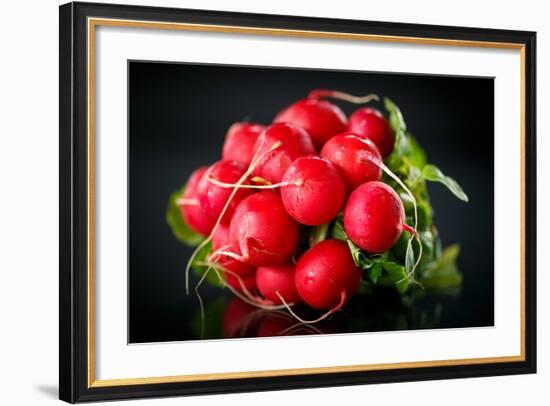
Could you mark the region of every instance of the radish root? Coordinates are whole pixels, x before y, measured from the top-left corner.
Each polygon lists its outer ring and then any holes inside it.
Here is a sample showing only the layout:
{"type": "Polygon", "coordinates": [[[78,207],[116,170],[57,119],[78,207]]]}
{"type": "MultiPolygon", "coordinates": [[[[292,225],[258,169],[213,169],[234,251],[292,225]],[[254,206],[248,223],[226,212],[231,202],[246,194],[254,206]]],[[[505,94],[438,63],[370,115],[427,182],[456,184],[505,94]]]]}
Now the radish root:
{"type": "Polygon", "coordinates": [[[342,308],[346,301],[347,297],[346,291],[342,289],[340,297],[340,302],[334,307],[318,318],[311,320],[305,320],[296,314],[278,291],[275,292],[285,307],[288,312],[293,316],[300,322],[304,324],[314,324],[319,322],[325,319],[342,308]]]}
{"type": "Polygon", "coordinates": [[[176,200],[176,204],[179,206],[195,206],[199,204],[198,199],[191,199],[183,198],[179,198],[176,200]]]}
{"type": "Polygon", "coordinates": [[[204,335],[204,331],[205,327],[204,325],[205,317],[204,304],[201,296],[199,292],[199,288],[208,274],[209,272],[212,268],[210,265],[205,271],[199,280],[196,286],[195,287],[195,293],[199,303],[200,308],[201,320],[201,336],[203,339],[204,335]]]}
{"type": "Polygon", "coordinates": [[[293,185],[298,186],[302,186],[298,181],[294,182],[280,182],[275,184],[263,185],[251,185],[243,184],[239,185],[230,183],[222,182],[212,178],[208,177],[207,180],[212,183],[218,186],[225,188],[231,188],[236,187],[234,188],[249,189],[275,189],[280,187],[293,185]]]}
{"type": "Polygon", "coordinates": [[[370,94],[363,96],[357,96],[349,94],[344,92],[332,90],[322,89],[318,89],[310,92],[308,96],[309,99],[329,98],[346,101],[355,104],[364,104],[368,103],[372,101],[379,101],[378,95],[374,94],[370,94]]]}
{"type": "MultiPolygon", "coordinates": [[[[222,219],[226,212],[231,202],[238,190],[238,186],[243,184],[252,173],[255,168],[262,159],[276,149],[280,147],[283,144],[279,141],[274,143],[269,149],[262,154],[256,154],[253,158],[248,168],[237,182],[225,204],[211,232],[195,249],[190,257],[186,266],[185,273],[186,294],[189,294],[189,274],[191,265],[198,254],[212,239],[220,224],[222,219]]],[[[265,137],[262,132],[262,138],[260,146],[258,149],[260,151],[265,141],[265,137]]],[[[208,172],[204,175],[209,178],[211,172],[208,172]]]]}
{"type": "Polygon", "coordinates": [[[271,303],[252,294],[247,288],[242,278],[236,273],[220,265],[214,258],[221,255],[228,255],[224,252],[217,249],[209,258],[208,265],[219,272],[220,271],[225,274],[227,274],[235,278],[239,284],[242,290],[242,293],[237,290],[227,283],[226,283],[225,279],[218,274],[225,286],[240,299],[252,305],[265,310],[276,310],[285,308],[285,305],[274,305],[271,303]]]}

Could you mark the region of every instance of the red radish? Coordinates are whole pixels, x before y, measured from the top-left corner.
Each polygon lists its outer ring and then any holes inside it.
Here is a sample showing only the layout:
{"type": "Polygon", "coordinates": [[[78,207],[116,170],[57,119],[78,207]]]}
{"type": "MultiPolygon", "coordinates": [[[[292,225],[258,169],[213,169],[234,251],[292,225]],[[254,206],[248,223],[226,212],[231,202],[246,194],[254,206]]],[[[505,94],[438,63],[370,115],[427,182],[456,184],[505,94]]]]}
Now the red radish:
{"type": "Polygon", "coordinates": [[[296,249],[299,241],[299,224],[289,216],[285,209],[279,196],[271,191],[262,191],[249,196],[240,203],[236,209],[230,225],[230,242],[239,247],[242,255],[235,258],[257,266],[264,266],[280,264],[288,261],[296,249]]]}
{"type": "MultiPolygon", "coordinates": [[[[246,167],[242,164],[236,161],[221,160],[212,165],[203,175],[198,184],[197,191],[199,203],[209,215],[212,218],[216,221],[220,216],[223,209],[232,193],[233,188],[228,188],[217,185],[210,181],[210,178],[217,181],[234,184],[239,180],[246,171],[246,167]]],[[[224,215],[221,220],[222,224],[230,221],[234,210],[238,203],[251,193],[251,191],[243,188],[238,190],[231,200],[224,215]]]]}
{"type": "Polygon", "coordinates": [[[222,159],[227,160],[234,160],[239,162],[248,167],[250,164],[253,157],[255,143],[260,134],[266,127],[260,124],[241,122],[237,122],[230,127],[227,133],[223,147],[222,154],[222,159]]]}
{"type": "Polygon", "coordinates": [[[291,263],[271,266],[258,267],[256,274],[256,284],[259,291],[264,298],[276,304],[280,304],[282,303],[276,292],[278,292],[284,299],[288,303],[296,303],[300,302],[300,297],[297,292],[294,281],[295,265],[291,263]]]}
{"type": "Polygon", "coordinates": [[[345,115],[339,107],[327,101],[314,98],[307,98],[296,102],[279,113],[274,119],[274,123],[279,123],[284,122],[296,125],[306,130],[311,137],[316,148],[320,149],[325,142],[331,137],[346,130],[347,123],[347,119],[345,115]]]}
{"type": "Polygon", "coordinates": [[[308,155],[299,158],[293,162],[283,176],[281,190],[281,197],[285,208],[290,215],[301,224],[313,226],[323,224],[335,218],[343,206],[346,193],[346,188],[342,177],[335,166],[328,160],[322,157],[314,155],[308,155]]]}
{"type": "Polygon", "coordinates": [[[355,264],[347,244],[339,240],[323,240],[305,252],[296,265],[295,281],[296,287],[300,296],[308,305],[317,309],[330,309],[332,313],[342,307],[346,300],[350,298],[358,289],[360,280],[360,270],[355,264]]]}
{"type": "Polygon", "coordinates": [[[230,245],[229,242],[229,226],[224,224],[220,224],[214,233],[212,237],[212,246],[214,251],[224,248],[230,245]]]}
{"type": "Polygon", "coordinates": [[[322,148],[321,155],[333,163],[340,171],[346,183],[349,193],[362,184],[371,181],[380,180],[382,176],[382,169],[372,161],[372,157],[382,163],[382,159],[379,151],[375,144],[368,138],[361,138],[351,133],[345,133],[334,136],[322,148]]]}
{"type": "MultiPolygon", "coordinates": [[[[198,189],[199,204],[203,205],[202,207],[210,211],[209,215],[213,214],[217,215],[212,231],[208,235],[195,249],[189,258],[185,270],[185,276],[186,292],[189,293],[189,274],[191,266],[198,254],[212,239],[214,233],[219,225],[228,222],[231,218],[236,205],[246,196],[252,193],[249,189],[243,187],[247,182],[258,162],[282,145],[282,141],[274,141],[266,150],[259,153],[255,152],[252,162],[246,170],[242,171],[242,165],[235,161],[220,161],[208,169],[199,182],[198,189]],[[229,193],[222,191],[229,188],[229,193]],[[240,173],[237,179],[234,178],[240,173]],[[228,171],[224,171],[227,167],[228,171]]],[[[231,252],[224,253],[240,261],[243,255],[231,252]]],[[[259,137],[265,141],[264,133],[259,137]]],[[[263,141],[259,148],[264,146],[263,141]]]]}
{"type": "Polygon", "coordinates": [[[223,274],[226,283],[238,292],[242,292],[244,290],[242,284],[246,290],[251,293],[257,291],[256,282],[256,277],[254,273],[245,277],[239,277],[239,278],[232,274],[227,272],[223,274]]]}
{"type": "Polygon", "coordinates": [[[315,149],[309,135],[302,129],[291,124],[283,123],[270,125],[258,139],[255,146],[255,152],[256,156],[261,157],[253,171],[254,175],[263,178],[272,183],[276,183],[280,182],[285,172],[295,159],[303,155],[315,153],[315,149]],[[281,144],[278,148],[268,152],[277,142],[281,144]]]}
{"type": "Polygon", "coordinates": [[[221,250],[238,255],[241,255],[237,247],[233,246],[229,243],[229,226],[227,225],[220,224],[213,235],[212,244],[214,253],[212,255],[212,261],[222,267],[222,271],[227,270],[232,272],[239,276],[244,278],[253,274],[255,270],[255,267],[251,265],[237,260],[232,257],[222,254],[216,254],[216,251],[221,250]]]}
{"type": "MultiPolygon", "coordinates": [[[[233,298],[226,306],[223,314],[222,325],[222,330],[224,337],[228,338],[245,336],[250,329],[246,328],[246,322],[253,318],[252,313],[257,310],[257,308],[237,298],[233,298]]],[[[252,326],[255,323],[251,323],[252,326]]]]}
{"type": "Polygon", "coordinates": [[[197,193],[197,187],[200,180],[208,168],[204,166],[197,169],[192,173],[187,182],[185,190],[181,198],[178,202],[182,216],[187,225],[193,230],[198,233],[205,236],[210,233],[215,223],[215,219],[211,218],[201,205],[199,203],[197,193]]]}
{"type": "Polygon", "coordinates": [[[348,127],[349,131],[361,137],[370,139],[375,143],[383,157],[387,156],[393,151],[395,139],[393,131],[388,122],[378,110],[368,107],[364,107],[355,111],[350,117],[348,127]]]}
{"type": "Polygon", "coordinates": [[[359,247],[370,253],[381,253],[390,249],[397,241],[404,230],[415,233],[414,229],[405,224],[405,213],[403,205],[399,196],[390,186],[381,182],[376,181],[363,184],[352,192],[346,204],[344,212],[344,229],[349,238],[359,247]]]}

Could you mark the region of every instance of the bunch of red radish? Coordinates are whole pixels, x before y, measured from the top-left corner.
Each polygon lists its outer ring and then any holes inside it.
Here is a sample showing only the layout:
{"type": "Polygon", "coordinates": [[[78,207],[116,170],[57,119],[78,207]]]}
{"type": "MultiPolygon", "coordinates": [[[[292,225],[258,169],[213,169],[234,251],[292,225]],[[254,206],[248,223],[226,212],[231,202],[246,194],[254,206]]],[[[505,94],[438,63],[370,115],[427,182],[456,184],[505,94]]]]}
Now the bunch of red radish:
{"type": "Polygon", "coordinates": [[[361,276],[346,242],[334,239],[323,240],[305,251],[301,249],[302,236],[307,228],[332,222],[343,211],[344,232],[356,246],[370,254],[386,252],[395,244],[403,231],[416,235],[416,226],[405,225],[405,212],[400,197],[392,187],[381,181],[384,172],[405,187],[383,164],[383,159],[393,151],[395,137],[391,127],[379,110],[362,106],[348,118],[338,106],[325,99],[331,98],[364,104],[378,97],[374,95],[358,98],[338,91],[316,90],[279,113],[270,126],[252,123],[237,123],[231,126],[225,138],[221,160],[208,167],[200,167],[192,173],[178,202],[183,218],[190,228],[206,237],[194,253],[212,242],[212,250],[208,256],[208,272],[216,272],[233,292],[247,302],[263,308],[287,308],[298,320],[303,321],[290,309],[293,304],[303,303],[315,309],[328,310],[321,318],[338,310],[358,289],[361,276]]]}

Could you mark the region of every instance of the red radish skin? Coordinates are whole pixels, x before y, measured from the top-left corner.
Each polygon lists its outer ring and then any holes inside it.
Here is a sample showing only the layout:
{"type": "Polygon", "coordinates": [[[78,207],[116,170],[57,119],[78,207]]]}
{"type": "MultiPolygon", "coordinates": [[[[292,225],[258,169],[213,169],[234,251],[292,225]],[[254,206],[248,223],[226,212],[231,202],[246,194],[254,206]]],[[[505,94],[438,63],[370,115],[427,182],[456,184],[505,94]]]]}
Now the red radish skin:
{"type": "Polygon", "coordinates": [[[242,261],[257,266],[266,266],[280,264],[288,261],[296,249],[299,241],[299,225],[286,211],[279,196],[271,191],[262,191],[249,196],[240,203],[236,209],[230,225],[230,242],[239,247],[242,254],[242,261]]]}
{"type": "Polygon", "coordinates": [[[245,277],[240,277],[240,279],[233,275],[229,273],[224,273],[223,275],[226,283],[234,289],[239,292],[243,292],[244,291],[242,283],[248,292],[253,293],[257,291],[256,282],[256,278],[255,273],[245,277]]]}
{"type": "Polygon", "coordinates": [[[338,168],[346,183],[349,193],[362,184],[371,181],[376,181],[382,179],[382,169],[377,165],[372,162],[372,157],[382,163],[381,155],[375,144],[369,138],[362,138],[350,133],[343,133],[331,138],[322,148],[321,155],[330,161],[338,168]]]}
{"type": "Polygon", "coordinates": [[[339,240],[324,240],[314,246],[304,253],[297,263],[295,277],[295,283],[299,294],[305,303],[317,309],[336,309],[343,305],[342,300],[347,300],[357,291],[360,281],[360,270],[356,266],[346,243],[339,240]]]}
{"type": "Polygon", "coordinates": [[[295,270],[295,265],[291,263],[287,263],[287,264],[263,267],[258,267],[256,274],[256,285],[261,295],[266,299],[275,304],[281,304],[282,302],[276,292],[278,292],[284,299],[288,303],[297,303],[301,301],[295,286],[294,278],[295,270]]]}
{"type": "Polygon", "coordinates": [[[361,137],[370,139],[375,143],[379,150],[382,157],[386,157],[392,152],[394,147],[395,137],[392,129],[388,122],[378,110],[368,107],[364,107],[355,111],[350,117],[348,127],[349,131],[361,137]]]}
{"type": "Polygon", "coordinates": [[[337,168],[328,160],[322,157],[314,155],[309,155],[299,158],[289,167],[282,179],[281,194],[282,201],[287,212],[297,221],[302,224],[312,226],[324,224],[336,217],[343,207],[346,194],[345,184],[337,168]]]}
{"type": "Polygon", "coordinates": [[[347,122],[347,118],[341,109],[337,106],[327,101],[314,98],[307,98],[296,102],[279,113],[274,120],[275,124],[284,122],[296,125],[306,130],[311,137],[316,148],[320,149],[327,140],[331,137],[346,130],[347,122]]]}
{"type": "MultiPolygon", "coordinates": [[[[274,141],[263,153],[254,155],[252,162],[235,183],[229,183],[222,179],[218,180],[210,176],[212,167],[207,170],[199,183],[199,192],[201,191],[201,181],[205,178],[207,182],[220,188],[230,187],[230,191],[216,219],[212,230],[209,234],[195,249],[188,260],[185,270],[185,278],[186,292],[189,293],[189,274],[192,263],[199,253],[212,239],[213,234],[216,229],[223,221],[227,222],[226,215],[230,219],[232,214],[235,204],[242,199],[242,195],[239,195],[239,199],[235,202],[235,197],[241,192],[245,192],[244,196],[252,193],[249,189],[241,188],[247,182],[258,162],[282,145],[281,141],[274,141]]],[[[237,255],[233,253],[225,253],[240,260],[243,255],[237,255]]],[[[205,194],[207,204],[210,197],[206,191],[205,194]]],[[[235,161],[219,161],[222,162],[231,162],[236,165],[240,164],[235,161]]],[[[203,190],[208,191],[208,185],[205,185],[203,190]]],[[[259,137],[265,141],[264,133],[259,137]]],[[[201,194],[199,193],[199,203],[202,204],[201,199],[201,194]]],[[[219,176],[228,176],[222,172],[219,176]]],[[[221,192],[215,194],[223,196],[221,192]]]]}
{"type": "Polygon", "coordinates": [[[230,245],[229,242],[230,241],[229,234],[229,225],[220,224],[216,230],[212,237],[212,246],[214,251],[224,248],[230,245]]]}
{"type": "Polygon", "coordinates": [[[403,230],[415,232],[405,224],[405,213],[403,205],[397,193],[387,184],[376,181],[366,183],[355,189],[349,197],[344,210],[344,228],[347,235],[357,246],[370,253],[381,253],[390,249],[398,240],[403,230]]]}
{"type": "Polygon", "coordinates": [[[291,124],[283,123],[270,125],[258,139],[254,149],[256,156],[264,156],[258,162],[253,172],[254,176],[260,177],[272,183],[279,183],[288,167],[298,158],[303,155],[316,153],[310,136],[302,129],[291,124]],[[274,144],[279,142],[281,146],[268,153],[267,152],[274,144]]]}
{"type": "MultiPolygon", "coordinates": [[[[198,183],[197,192],[199,203],[212,219],[218,220],[221,213],[234,188],[228,188],[217,185],[208,180],[211,178],[221,182],[234,184],[239,180],[246,171],[246,167],[241,163],[234,161],[221,160],[212,165],[202,177],[198,183]]],[[[239,202],[252,193],[250,190],[242,188],[237,191],[231,200],[225,213],[221,220],[222,225],[229,223],[235,208],[239,202]]]]}
{"type": "Polygon", "coordinates": [[[229,226],[227,225],[220,224],[213,235],[212,244],[214,253],[212,261],[222,267],[222,270],[228,270],[235,273],[240,277],[244,278],[253,274],[255,270],[255,267],[249,264],[242,262],[223,254],[216,255],[216,250],[222,250],[226,252],[234,253],[235,255],[239,256],[240,252],[236,246],[232,246],[229,242],[229,226]]]}
{"type": "Polygon", "coordinates": [[[198,183],[205,173],[209,169],[205,166],[199,168],[192,173],[187,182],[185,190],[179,203],[180,210],[185,223],[194,231],[204,236],[209,235],[215,223],[215,219],[211,218],[198,201],[197,190],[198,183]]]}
{"type": "Polygon", "coordinates": [[[260,134],[266,128],[263,125],[254,123],[241,122],[237,122],[230,127],[226,136],[222,151],[222,160],[234,160],[239,162],[248,167],[252,160],[254,152],[254,146],[260,134]]]}

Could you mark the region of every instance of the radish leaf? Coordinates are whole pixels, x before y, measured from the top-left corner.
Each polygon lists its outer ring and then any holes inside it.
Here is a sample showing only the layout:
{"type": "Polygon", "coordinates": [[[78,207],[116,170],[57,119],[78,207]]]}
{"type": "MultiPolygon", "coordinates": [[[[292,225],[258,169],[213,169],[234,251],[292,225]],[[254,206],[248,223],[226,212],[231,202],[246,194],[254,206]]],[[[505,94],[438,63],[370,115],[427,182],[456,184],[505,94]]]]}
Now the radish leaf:
{"type": "Polygon", "coordinates": [[[395,285],[399,293],[404,294],[407,290],[409,286],[409,280],[404,266],[398,264],[394,262],[384,262],[383,266],[387,273],[390,279],[395,285]]]}
{"type": "Polygon", "coordinates": [[[455,180],[448,176],[444,175],[440,169],[433,165],[429,164],[425,165],[422,171],[422,177],[427,180],[435,182],[439,182],[443,184],[458,198],[463,201],[468,202],[468,197],[459,184],[455,180]]]}
{"type": "Polygon", "coordinates": [[[462,282],[462,276],[458,269],[456,262],[461,248],[456,244],[448,247],[443,251],[441,257],[435,261],[427,264],[423,273],[420,281],[426,289],[445,289],[460,286],[462,282]]]}
{"type": "MultiPolygon", "coordinates": [[[[207,258],[208,254],[212,251],[212,247],[211,243],[208,243],[199,251],[192,262],[191,267],[197,276],[201,277],[208,269],[209,267],[207,264],[207,258]]],[[[218,276],[214,269],[210,269],[204,280],[211,285],[217,286],[221,286],[223,283],[218,276]]]]}
{"type": "Polygon", "coordinates": [[[196,246],[204,239],[201,235],[193,231],[185,222],[181,214],[181,210],[177,204],[177,199],[182,196],[185,189],[185,185],[170,195],[166,215],[166,220],[177,240],[189,246],[196,246]]]}
{"type": "Polygon", "coordinates": [[[318,243],[326,239],[328,233],[330,222],[312,228],[310,231],[309,238],[309,247],[312,247],[318,243]]]}
{"type": "Polygon", "coordinates": [[[406,131],[407,127],[402,114],[400,110],[394,102],[390,98],[384,97],[384,105],[386,109],[389,113],[389,119],[390,125],[396,134],[401,131],[406,131]]]}
{"type": "Polygon", "coordinates": [[[378,280],[382,274],[383,268],[382,263],[378,262],[375,262],[371,268],[369,269],[368,274],[369,279],[375,284],[379,281],[378,280]]]}

